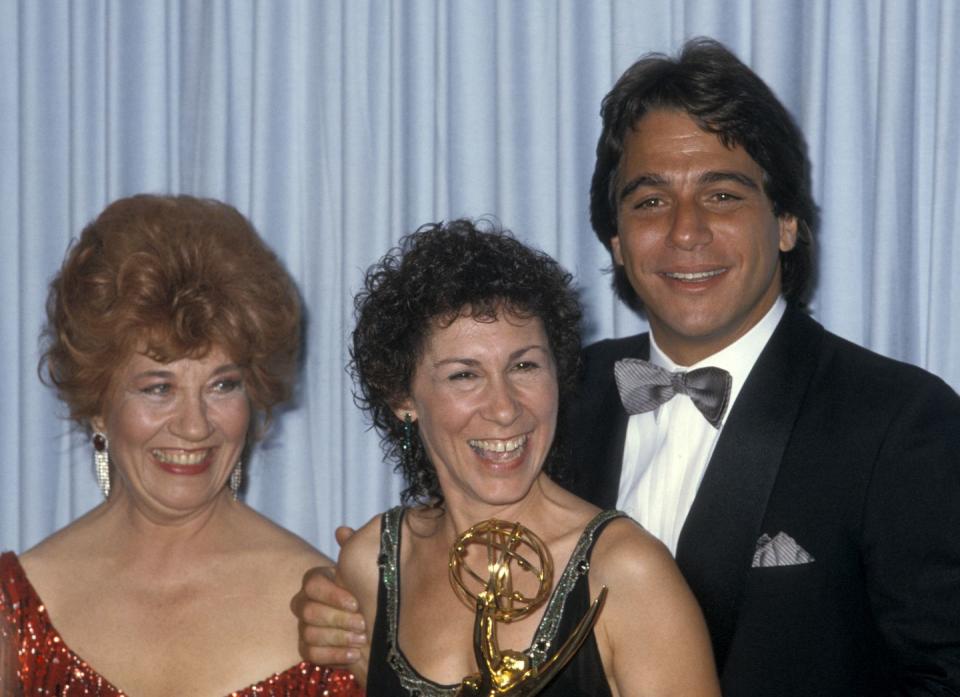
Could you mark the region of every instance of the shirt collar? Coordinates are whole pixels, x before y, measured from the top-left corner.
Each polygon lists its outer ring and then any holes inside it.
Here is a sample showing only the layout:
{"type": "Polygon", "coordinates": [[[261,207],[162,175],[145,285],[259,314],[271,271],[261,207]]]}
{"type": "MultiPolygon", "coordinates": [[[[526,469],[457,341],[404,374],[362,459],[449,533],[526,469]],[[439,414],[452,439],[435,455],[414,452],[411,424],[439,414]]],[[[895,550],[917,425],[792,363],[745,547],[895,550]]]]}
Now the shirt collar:
{"type": "Polygon", "coordinates": [[[650,361],[670,371],[685,371],[708,366],[721,368],[730,373],[732,379],[730,399],[730,408],[726,409],[728,414],[757,359],[771,337],[786,310],[786,303],[782,296],[778,296],[771,308],[750,330],[730,345],[690,366],[680,366],[673,362],[659,347],[652,331],[650,333],[650,361]]]}

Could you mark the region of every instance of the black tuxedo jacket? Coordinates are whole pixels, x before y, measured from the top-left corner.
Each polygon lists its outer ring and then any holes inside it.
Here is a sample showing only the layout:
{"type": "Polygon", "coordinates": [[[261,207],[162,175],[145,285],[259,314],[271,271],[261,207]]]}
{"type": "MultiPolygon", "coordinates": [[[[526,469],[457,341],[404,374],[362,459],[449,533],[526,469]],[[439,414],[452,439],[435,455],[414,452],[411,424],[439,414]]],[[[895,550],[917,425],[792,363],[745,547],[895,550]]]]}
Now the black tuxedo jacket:
{"type": "MultiPolygon", "coordinates": [[[[918,368],[886,359],[831,334],[804,313],[788,310],[753,368],[727,420],[679,539],[676,561],[704,610],[726,697],[803,695],[960,695],[960,397],[943,382],[918,368]],[[805,565],[751,568],[758,537],[783,531],[795,539],[815,560],[805,565]]],[[[599,342],[585,349],[580,393],[570,412],[566,435],[572,454],[571,490],[603,508],[616,506],[627,417],[614,384],[613,363],[623,357],[649,358],[648,335],[599,342]]]]}

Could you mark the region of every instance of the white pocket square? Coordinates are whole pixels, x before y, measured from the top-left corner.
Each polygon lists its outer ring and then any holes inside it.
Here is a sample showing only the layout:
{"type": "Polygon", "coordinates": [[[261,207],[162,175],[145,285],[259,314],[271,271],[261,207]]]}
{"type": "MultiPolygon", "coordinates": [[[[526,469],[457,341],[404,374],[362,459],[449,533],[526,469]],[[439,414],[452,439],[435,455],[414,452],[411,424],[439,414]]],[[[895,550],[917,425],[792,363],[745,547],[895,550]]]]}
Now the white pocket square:
{"type": "Polygon", "coordinates": [[[766,532],[758,540],[752,562],[752,568],[761,568],[800,565],[813,562],[814,558],[805,550],[790,536],[782,531],[771,538],[766,532]]]}

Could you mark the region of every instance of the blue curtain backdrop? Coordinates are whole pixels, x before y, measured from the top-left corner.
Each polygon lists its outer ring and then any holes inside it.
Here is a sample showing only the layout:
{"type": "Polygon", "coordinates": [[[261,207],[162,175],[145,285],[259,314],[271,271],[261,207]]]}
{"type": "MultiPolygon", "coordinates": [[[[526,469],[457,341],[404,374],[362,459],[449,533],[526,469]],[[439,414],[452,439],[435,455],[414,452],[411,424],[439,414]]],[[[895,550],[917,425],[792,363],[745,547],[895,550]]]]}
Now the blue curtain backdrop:
{"type": "Polygon", "coordinates": [[[807,134],[823,222],[819,236],[820,282],[812,313],[831,330],[882,353],[926,367],[960,389],[960,174],[960,2],[928,0],[339,0],[0,0],[0,505],[0,547],[22,551],[99,502],[88,443],[63,417],[64,409],[37,378],[38,342],[47,285],[73,236],[112,199],[137,192],[183,192],[226,199],[248,215],[297,280],[309,310],[308,353],[296,407],[283,414],[251,464],[247,499],[253,506],[334,555],[333,530],[338,523],[359,524],[397,500],[398,483],[382,462],[376,437],[352,402],[345,345],[352,323],[352,300],[365,268],[406,233],[425,221],[492,214],[524,239],[559,258],[579,278],[588,312],[587,339],[637,332],[644,324],[615,301],[603,270],[610,262],[588,225],[587,199],[601,98],[624,68],[646,51],[674,52],[686,37],[709,34],[727,44],[773,86],[807,134]]]}

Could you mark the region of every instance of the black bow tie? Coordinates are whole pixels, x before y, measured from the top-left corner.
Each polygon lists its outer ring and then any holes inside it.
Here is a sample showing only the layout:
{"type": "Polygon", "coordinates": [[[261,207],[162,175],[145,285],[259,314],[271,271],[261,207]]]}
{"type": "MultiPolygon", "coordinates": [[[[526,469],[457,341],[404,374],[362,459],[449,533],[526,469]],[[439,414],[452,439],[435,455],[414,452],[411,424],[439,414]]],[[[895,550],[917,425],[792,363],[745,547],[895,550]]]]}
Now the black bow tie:
{"type": "Polygon", "coordinates": [[[732,379],[727,371],[714,367],[707,367],[685,372],[672,372],[641,359],[623,359],[616,362],[614,368],[615,378],[622,402],[628,414],[637,414],[650,411],[667,402],[677,394],[686,394],[713,427],[719,428],[729,401],[732,379]]]}

